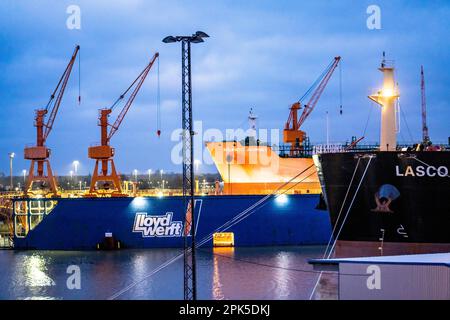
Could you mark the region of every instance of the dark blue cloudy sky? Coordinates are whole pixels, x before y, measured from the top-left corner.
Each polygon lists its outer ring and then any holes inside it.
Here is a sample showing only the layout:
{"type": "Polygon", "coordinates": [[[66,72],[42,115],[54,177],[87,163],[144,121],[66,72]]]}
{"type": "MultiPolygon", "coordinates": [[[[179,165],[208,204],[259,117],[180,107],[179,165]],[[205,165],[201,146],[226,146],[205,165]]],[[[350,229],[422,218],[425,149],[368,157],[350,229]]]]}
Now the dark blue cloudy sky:
{"type": "MultiPolygon", "coordinates": [[[[367,95],[381,83],[381,75],[377,70],[383,49],[395,62],[401,95],[401,103],[406,119],[402,119],[400,142],[415,140],[421,137],[420,114],[420,64],[424,65],[426,76],[429,128],[432,141],[446,142],[449,135],[450,61],[449,47],[450,7],[448,1],[255,1],[152,1],[136,0],[110,1],[44,1],[2,0],[0,6],[0,126],[0,172],[8,172],[8,152],[17,152],[13,170],[18,174],[29,165],[23,158],[23,146],[35,140],[33,122],[34,110],[46,103],[76,44],[81,44],[82,66],[82,104],[77,106],[77,74],[74,70],[53,131],[47,142],[53,151],[52,164],[58,175],[68,174],[73,160],[81,161],[81,172],[88,173],[94,165],[87,157],[87,146],[99,140],[96,109],[108,106],[134,78],[157,50],[161,55],[160,65],[162,136],[158,139],[156,135],[156,69],[151,72],[120,130],[111,142],[116,148],[116,164],[121,172],[127,173],[136,168],[142,172],[148,169],[181,170],[171,160],[171,150],[175,143],[170,140],[171,132],[180,126],[180,46],[161,44],[162,37],[172,34],[189,34],[198,30],[206,31],[211,37],[193,48],[194,117],[203,122],[203,128],[235,128],[244,124],[249,108],[253,107],[259,117],[258,124],[261,128],[281,128],[288,117],[288,106],[297,100],[336,55],[342,56],[343,116],[339,115],[339,75],[335,74],[313,113],[303,126],[313,141],[325,141],[325,112],[330,114],[330,137],[332,141],[342,141],[362,135],[369,111],[373,108],[366,135],[366,141],[378,141],[378,123],[379,109],[369,102],[367,95]],[[71,3],[81,7],[81,30],[66,29],[66,9],[71,3]],[[370,30],[366,27],[367,7],[376,3],[381,9],[381,30],[370,30]]],[[[214,171],[213,167],[203,165],[202,170],[214,171]]]]}

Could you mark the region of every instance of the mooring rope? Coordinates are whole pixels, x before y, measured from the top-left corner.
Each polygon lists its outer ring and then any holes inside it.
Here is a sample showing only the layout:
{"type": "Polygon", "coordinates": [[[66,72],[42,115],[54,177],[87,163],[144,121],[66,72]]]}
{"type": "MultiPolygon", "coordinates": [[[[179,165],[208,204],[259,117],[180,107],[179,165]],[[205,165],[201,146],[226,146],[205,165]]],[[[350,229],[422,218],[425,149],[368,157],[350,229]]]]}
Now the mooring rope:
{"type": "Polygon", "coordinates": [[[333,236],[337,227],[341,215],[344,207],[347,200],[348,195],[352,185],[353,185],[353,181],[357,171],[360,161],[361,157],[358,157],[358,160],[353,173],[352,176],[351,180],[348,187],[342,204],[335,223],[331,234],[324,253],[323,258],[324,260],[327,255],[327,253],[333,239],[333,236]]]}
{"type": "MultiPolygon", "coordinates": [[[[245,219],[265,205],[264,203],[271,197],[275,195],[275,198],[285,193],[297,185],[302,182],[310,176],[315,173],[315,171],[303,178],[292,186],[282,192],[283,193],[277,194],[278,190],[279,191],[298,177],[307,171],[315,165],[312,164],[295,176],[276,189],[273,193],[267,195],[248,208],[242,211],[237,215],[216,229],[208,235],[204,237],[201,241],[197,243],[196,248],[202,246],[212,238],[214,233],[227,230],[236,224],[240,222],[245,219]],[[261,204],[264,204],[258,208],[257,206],[261,204]]],[[[159,266],[153,270],[147,275],[140,279],[135,281],[123,289],[114,294],[107,299],[109,300],[113,300],[117,298],[134,287],[173,263],[179,259],[184,256],[184,249],[183,252],[177,255],[163,263],[159,266]]]]}
{"type": "MultiPolygon", "coordinates": [[[[353,197],[345,216],[343,221],[335,238],[334,241],[333,245],[327,257],[327,259],[329,259],[334,249],[344,225],[351,209],[355,199],[359,191],[361,185],[365,177],[367,171],[370,165],[373,156],[369,156],[369,160],[363,173],[353,197]]],[[[313,300],[312,299],[322,276],[323,272],[321,272],[318,277],[318,278],[309,298],[309,300],[313,300]]]]}

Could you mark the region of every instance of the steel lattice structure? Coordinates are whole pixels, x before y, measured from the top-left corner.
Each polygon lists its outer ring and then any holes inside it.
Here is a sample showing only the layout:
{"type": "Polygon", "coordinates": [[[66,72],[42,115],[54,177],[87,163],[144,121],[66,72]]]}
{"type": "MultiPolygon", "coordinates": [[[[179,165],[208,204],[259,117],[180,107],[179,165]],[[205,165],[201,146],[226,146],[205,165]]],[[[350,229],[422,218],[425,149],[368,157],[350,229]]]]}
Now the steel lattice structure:
{"type": "Polygon", "coordinates": [[[195,216],[194,181],[194,144],[193,140],[194,136],[193,125],[192,98],[191,65],[191,43],[199,43],[205,41],[202,39],[209,36],[206,33],[198,31],[191,36],[169,36],[161,40],[165,43],[181,42],[182,52],[182,137],[183,177],[183,189],[184,207],[186,210],[184,232],[184,300],[197,300],[196,281],[196,265],[195,216]]]}
{"type": "Polygon", "coordinates": [[[191,44],[189,40],[183,40],[182,42],[182,142],[183,146],[182,150],[183,162],[183,194],[186,211],[184,243],[184,300],[196,300],[196,282],[195,249],[195,224],[194,191],[193,148],[193,139],[192,102],[191,63],[191,44]]]}

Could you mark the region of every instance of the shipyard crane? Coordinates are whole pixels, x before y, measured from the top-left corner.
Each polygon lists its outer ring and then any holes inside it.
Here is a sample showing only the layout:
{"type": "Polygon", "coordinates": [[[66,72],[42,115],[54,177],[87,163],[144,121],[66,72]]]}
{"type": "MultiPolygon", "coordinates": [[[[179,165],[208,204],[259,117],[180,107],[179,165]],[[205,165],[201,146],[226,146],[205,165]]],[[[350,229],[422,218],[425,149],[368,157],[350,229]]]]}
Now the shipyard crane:
{"type": "Polygon", "coordinates": [[[426,120],[426,104],[425,87],[425,83],[423,66],[421,66],[421,98],[422,118],[422,142],[426,145],[428,144],[430,140],[426,120]]]}
{"type": "Polygon", "coordinates": [[[306,137],[306,133],[300,129],[304,122],[311,113],[316,105],[328,82],[340,61],[341,57],[337,55],[319,77],[301,98],[290,107],[290,113],[283,132],[283,142],[291,144],[290,155],[295,155],[299,152],[306,137]],[[303,105],[303,111],[299,119],[298,117],[298,112],[302,107],[303,100],[310,95],[311,95],[308,102],[303,105]]]}
{"type": "MultiPolygon", "coordinates": [[[[99,109],[99,124],[101,131],[101,141],[100,145],[88,147],[88,157],[96,160],[95,167],[92,177],[89,192],[86,196],[94,197],[99,195],[102,188],[104,193],[113,196],[124,196],[122,190],[120,178],[116,170],[113,158],[116,150],[110,146],[111,139],[118,130],[148,74],[157,58],[160,56],[156,52],[148,64],[126,90],[119,97],[110,108],[99,109]],[[114,109],[124,98],[133,87],[134,87],[127,101],[123,107],[114,123],[111,126],[108,121],[110,115],[114,109]],[[96,183],[103,182],[101,188],[96,183]],[[101,166],[101,170],[99,173],[99,163],[101,166]]],[[[158,130],[158,135],[160,134],[160,130],[158,130]]]]}
{"type": "Polygon", "coordinates": [[[35,110],[35,126],[37,130],[36,146],[25,147],[24,152],[24,158],[31,161],[28,177],[25,187],[25,195],[32,193],[34,182],[41,182],[41,187],[48,187],[52,196],[58,196],[57,183],[51,168],[49,158],[52,151],[45,145],[48,137],[53,127],[70,75],[78,53],[81,47],[77,45],[67,66],[51,96],[45,108],[35,110]],[[49,114],[47,121],[46,120],[46,115],[49,114]]]}

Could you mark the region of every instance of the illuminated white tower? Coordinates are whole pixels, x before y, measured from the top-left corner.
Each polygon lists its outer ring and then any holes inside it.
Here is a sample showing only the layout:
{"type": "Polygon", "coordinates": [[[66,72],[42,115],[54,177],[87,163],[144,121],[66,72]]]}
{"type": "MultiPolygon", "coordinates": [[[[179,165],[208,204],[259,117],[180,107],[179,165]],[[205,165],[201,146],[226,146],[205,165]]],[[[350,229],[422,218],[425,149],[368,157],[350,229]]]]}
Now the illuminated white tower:
{"type": "Polygon", "coordinates": [[[251,107],[249,114],[248,119],[249,128],[248,131],[249,134],[247,135],[251,138],[254,138],[256,142],[257,136],[256,126],[257,116],[253,114],[253,111],[251,107]]]}
{"type": "Polygon", "coordinates": [[[369,96],[369,98],[381,106],[380,151],[395,151],[397,145],[396,110],[397,100],[399,96],[398,89],[395,83],[394,76],[394,67],[386,65],[385,55],[383,51],[383,60],[379,69],[383,74],[383,88],[375,94],[369,96]]]}

